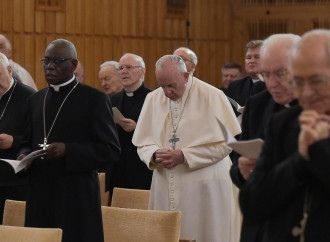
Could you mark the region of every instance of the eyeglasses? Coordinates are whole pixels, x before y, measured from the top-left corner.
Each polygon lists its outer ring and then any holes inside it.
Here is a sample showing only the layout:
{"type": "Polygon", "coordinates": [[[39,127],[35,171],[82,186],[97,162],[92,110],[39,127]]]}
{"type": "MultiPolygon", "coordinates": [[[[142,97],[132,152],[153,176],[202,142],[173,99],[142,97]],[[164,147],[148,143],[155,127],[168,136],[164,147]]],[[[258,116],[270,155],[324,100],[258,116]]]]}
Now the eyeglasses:
{"type": "Polygon", "coordinates": [[[261,74],[265,82],[269,82],[272,75],[274,75],[275,80],[281,83],[282,82],[287,81],[287,75],[289,74],[288,70],[282,68],[278,70],[273,72],[262,72],[261,74]]]}
{"type": "Polygon", "coordinates": [[[118,70],[119,68],[119,71],[121,71],[125,68],[129,71],[133,69],[142,67],[143,66],[139,66],[127,65],[122,65],[124,66],[119,66],[118,70]]]}
{"type": "Polygon", "coordinates": [[[309,87],[315,90],[319,89],[324,87],[324,86],[330,79],[330,77],[329,76],[321,75],[317,75],[311,77],[306,80],[302,78],[295,78],[289,81],[289,82],[292,87],[293,88],[299,91],[303,90],[304,87],[308,84],[309,87]]]}
{"type": "Polygon", "coordinates": [[[68,60],[75,60],[71,58],[43,58],[40,60],[44,66],[46,66],[50,64],[51,63],[53,63],[55,65],[59,65],[63,63],[68,60]]]}

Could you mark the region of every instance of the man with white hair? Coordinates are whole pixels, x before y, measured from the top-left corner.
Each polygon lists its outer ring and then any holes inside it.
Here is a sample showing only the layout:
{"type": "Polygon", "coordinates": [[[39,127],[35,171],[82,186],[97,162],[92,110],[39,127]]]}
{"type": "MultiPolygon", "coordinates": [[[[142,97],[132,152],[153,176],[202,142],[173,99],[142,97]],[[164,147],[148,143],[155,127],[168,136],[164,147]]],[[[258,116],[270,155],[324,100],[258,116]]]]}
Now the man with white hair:
{"type": "MultiPolygon", "coordinates": [[[[241,140],[248,140],[258,138],[264,139],[264,132],[272,115],[286,108],[296,105],[297,103],[294,99],[293,92],[289,82],[290,73],[289,72],[289,56],[292,46],[301,38],[297,35],[291,34],[273,34],[264,41],[260,53],[260,67],[267,89],[249,98],[247,102],[243,116],[242,125],[242,131],[241,140]]],[[[231,176],[234,183],[240,189],[245,183],[256,164],[256,159],[251,159],[251,157],[244,157],[235,154],[233,158],[233,164],[230,171],[231,176]]],[[[244,218],[243,223],[241,237],[241,242],[257,242],[261,229],[261,224],[253,223],[244,218]]]]}
{"type": "Polygon", "coordinates": [[[123,90],[123,84],[122,86],[119,70],[119,63],[115,61],[106,61],[100,65],[99,75],[99,79],[104,92],[110,95],[117,93],[123,90]]]}
{"type": "Polygon", "coordinates": [[[197,56],[194,51],[186,47],[179,47],[172,53],[175,55],[176,55],[180,56],[183,60],[186,66],[187,70],[190,75],[193,75],[194,72],[198,62],[197,56]]]}
{"type": "Polygon", "coordinates": [[[233,242],[238,240],[239,220],[237,221],[238,209],[234,202],[233,187],[229,174],[231,162],[228,154],[232,151],[225,143],[224,136],[220,128],[220,121],[235,135],[240,133],[240,128],[229,102],[223,92],[189,74],[182,58],[177,55],[166,55],[157,60],[155,73],[159,88],[147,95],[132,141],[137,148],[141,160],[154,172],[149,203],[149,209],[156,210],[178,210],[182,212],[182,218],[181,237],[202,241],[223,242],[233,242]]]}
{"type": "Polygon", "coordinates": [[[29,72],[17,63],[15,62],[11,59],[12,55],[12,51],[11,44],[7,38],[4,35],[0,34],[0,53],[3,53],[8,58],[13,70],[13,77],[18,81],[31,87],[36,90],[37,90],[37,88],[34,81],[29,72]]]}
{"type": "Polygon", "coordinates": [[[146,72],[145,64],[142,57],[131,53],[126,53],[119,59],[119,72],[124,89],[118,93],[110,96],[111,102],[113,106],[118,108],[125,118],[119,120],[117,124],[118,135],[121,147],[121,154],[119,162],[116,163],[114,168],[110,175],[111,184],[110,187],[111,192],[113,187],[118,187],[136,189],[144,189],[149,190],[150,188],[152,173],[141,161],[137,153],[136,147],[132,143],[133,134],[146,96],[151,91],[144,83],[145,72],[146,72]]]}
{"type": "Polygon", "coordinates": [[[263,223],[262,241],[273,242],[281,241],[292,242],[298,241],[313,242],[330,242],[329,223],[330,211],[329,207],[330,199],[330,154],[329,150],[330,138],[330,30],[314,30],[304,34],[301,39],[291,50],[289,66],[293,91],[301,107],[297,107],[278,113],[271,120],[267,132],[263,150],[255,168],[240,193],[240,202],[243,214],[248,220],[263,223]]]}
{"type": "MultiPolygon", "coordinates": [[[[5,159],[16,159],[18,155],[18,151],[19,145],[23,138],[23,133],[25,129],[25,123],[27,111],[27,100],[35,91],[31,88],[23,84],[12,78],[12,69],[7,58],[4,54],[0,53],[0,130],[0,158],[5,159]]],[[[2,222],[4,204],[6,199],[19,200],[25,201],[26,197],[27,187],[26,188],[27,181],[23,171],[15,176],[12,171],[10,174],[7,170],[1,169],[0,196],[0,221],[2,222]]]]}

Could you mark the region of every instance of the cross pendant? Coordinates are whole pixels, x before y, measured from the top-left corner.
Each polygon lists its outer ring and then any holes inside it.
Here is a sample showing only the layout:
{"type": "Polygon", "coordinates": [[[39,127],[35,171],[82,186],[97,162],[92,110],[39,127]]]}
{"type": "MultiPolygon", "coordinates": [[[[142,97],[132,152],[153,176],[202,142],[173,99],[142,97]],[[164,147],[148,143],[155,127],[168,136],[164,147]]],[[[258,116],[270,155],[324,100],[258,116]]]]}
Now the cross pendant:
{"type": "Polygon", "coordinates": [[[175,150],[176,144],[177,141],[178,143],[179,139],[178,137],[177,137],[175,132],[174,131],[170,140],[169,138],[169,141],[171,144],[172,149],[175,150]]]}
{"type": "Polygon", "coordinates": [[[47,138],[44,138],[44,140],[43,144],[39,144],[39,147],[42,147],[43,151],[44,150],[50,145],[48,144],[47,143],[47,138]]]}

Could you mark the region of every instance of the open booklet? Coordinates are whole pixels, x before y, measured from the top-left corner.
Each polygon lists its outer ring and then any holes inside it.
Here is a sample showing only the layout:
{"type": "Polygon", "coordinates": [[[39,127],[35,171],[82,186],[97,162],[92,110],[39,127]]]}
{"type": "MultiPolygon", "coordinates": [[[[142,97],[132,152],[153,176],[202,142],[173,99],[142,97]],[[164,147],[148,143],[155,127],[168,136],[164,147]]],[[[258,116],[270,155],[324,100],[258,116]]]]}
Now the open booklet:
{"type": "Polygon", "coordinates": [[[123,118],[125,118],[122,113],[121,113],[117,107],[114,107],[112,108],[114,120],[115,123],[118,123],[119,120],[123,118]]]}
{"type": "Polygon", "coordinates": [[[239,141],[236,140],[236,139],[226,127],[220,122],[220,127],[224,135],[225,140],[228,146],[230,147],[236,152],[245,157],[253,159],[257,159],[259,156],[261,152],[262,146],[264,142],[261,138],[249,140],[239,141]]]}
{"type": "Polygon", "coordinates": [[[0,157],[0,162],[5,162],[11,166],[15,173],[19,172],[20,171],[25,168],[28,164],[28,162],[30,162],[35,159],[35,158],[40,157],[46,153],[43,152],[45,151],[41,149],[32,152],[26,156],[21,160],[2,159],[0,157]]]}
{"type": "Polygon", "coordinates": [[[227,97],[231,104],[235,107],[237,112],[241,114],[243,114],[244,110],[244,107],[240,106],[235,100],[227,96],[227,97]]]}

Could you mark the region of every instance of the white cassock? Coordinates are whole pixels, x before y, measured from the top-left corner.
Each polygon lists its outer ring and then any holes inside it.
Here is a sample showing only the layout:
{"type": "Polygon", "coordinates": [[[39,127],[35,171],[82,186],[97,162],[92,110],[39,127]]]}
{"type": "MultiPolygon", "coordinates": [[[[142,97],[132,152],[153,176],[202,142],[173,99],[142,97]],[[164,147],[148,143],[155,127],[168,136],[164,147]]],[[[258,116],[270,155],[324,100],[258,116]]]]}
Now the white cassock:
{"type": "Polygon", "coordinates": [[[176,134],[179,140],[176,144],[176,149],[182,149],[186,162],[171,169],[164,168],[153,162],[152,155],[157,149],[171,149],[170,139],[173,129],[171,119],[169,100],[164,94],[161,87],[147,95],[132,140],[133,144],[138,147],[138,153],[141,159],[149,168],[154,170],[149,203],[149,209],[156,210],[180,210],[182,214],[181,238],[194,239],[199,242],[237,242],[239,238],[240,225],[239,216],[239,210],[234,200],[233,187],[229,172],[231,161],[228,155],[232,150],[225,145],[219,122],[220,120],[235,136],[241,132],[239,124],[227,98],[220,90],[196,78],[192,82],[190,77],[183,97],[176,102],[171,101],[172,117],[176,116],[178,126],[176,134]],[[180,122],[178,121],[182,108],[184,108],[180,122]]]}

